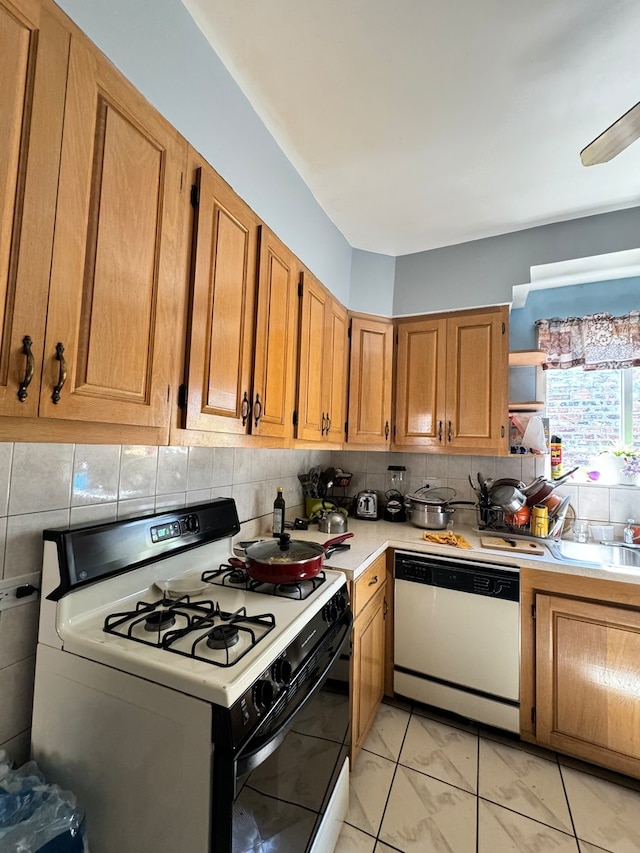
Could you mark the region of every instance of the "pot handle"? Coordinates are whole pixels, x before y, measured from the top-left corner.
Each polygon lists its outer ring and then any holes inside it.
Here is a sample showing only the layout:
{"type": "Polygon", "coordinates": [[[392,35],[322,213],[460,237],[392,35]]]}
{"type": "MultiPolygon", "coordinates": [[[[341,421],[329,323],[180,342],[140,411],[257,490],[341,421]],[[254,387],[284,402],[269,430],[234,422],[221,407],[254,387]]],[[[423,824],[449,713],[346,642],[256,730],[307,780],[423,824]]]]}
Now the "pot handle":
{"type": "Polygon", "coordinates": [[[444,508],[447,508],[453,506],[458,506],[462,505],[471,506],[476,506],[476,502],[470,501],[449,501],[444,508]]]}
{"type": "Polygon", "coordinates": [[[349,532],[340,535],[331,539],[326,541],[322,546],[325,552],[326,552],[328,548],[332,546],[342,542],[345,540],[354,536],[354,532],[349,532]]]}

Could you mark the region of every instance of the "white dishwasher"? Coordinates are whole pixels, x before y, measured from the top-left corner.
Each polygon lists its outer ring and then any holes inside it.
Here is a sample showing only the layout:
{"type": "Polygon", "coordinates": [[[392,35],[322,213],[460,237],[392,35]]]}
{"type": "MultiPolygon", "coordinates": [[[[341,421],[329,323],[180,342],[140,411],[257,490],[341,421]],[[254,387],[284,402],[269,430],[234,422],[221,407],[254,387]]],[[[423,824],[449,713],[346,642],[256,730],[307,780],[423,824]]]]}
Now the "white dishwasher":
{"type": "Polygon", "coordinates": [[[435,556],[413,552],[396,551],[394,559],[395,585],[395,610],[394,691],[401,696],[453,712],[473,720],[519,733],[519,678],[520,656],[519,627],[519,571],[517,566],[435,556]]]}

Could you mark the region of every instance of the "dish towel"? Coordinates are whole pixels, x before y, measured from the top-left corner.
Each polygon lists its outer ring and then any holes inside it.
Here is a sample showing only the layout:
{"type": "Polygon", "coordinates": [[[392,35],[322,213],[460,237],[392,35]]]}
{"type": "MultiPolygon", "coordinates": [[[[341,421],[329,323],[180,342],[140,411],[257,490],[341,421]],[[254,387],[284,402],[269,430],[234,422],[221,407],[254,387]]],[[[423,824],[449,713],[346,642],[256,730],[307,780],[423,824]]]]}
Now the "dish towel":
{"type": "Polygon", "coordinates": [[[471,549],[471,546],[463,536],[449,531],[442,533],[427,533],[426,530],[423,534],[423,539],[434,543],[459,547],[467,549],[471,549]]]}

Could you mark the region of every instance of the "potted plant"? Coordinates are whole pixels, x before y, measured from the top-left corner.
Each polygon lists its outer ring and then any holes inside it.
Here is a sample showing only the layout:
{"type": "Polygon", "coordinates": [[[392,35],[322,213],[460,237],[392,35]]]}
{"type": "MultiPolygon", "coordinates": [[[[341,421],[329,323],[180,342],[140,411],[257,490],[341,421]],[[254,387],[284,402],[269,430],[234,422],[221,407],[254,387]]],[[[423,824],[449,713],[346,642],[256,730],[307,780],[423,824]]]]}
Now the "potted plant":
{"type": "Polygon", "coordinates": [[[640,485],[640,451],[632,445],[626,445],[616,442],[612,446],[601,451],[594,461],[597,469],[600,473],[599,482],[605,485],[623,484],[640,485]]]}

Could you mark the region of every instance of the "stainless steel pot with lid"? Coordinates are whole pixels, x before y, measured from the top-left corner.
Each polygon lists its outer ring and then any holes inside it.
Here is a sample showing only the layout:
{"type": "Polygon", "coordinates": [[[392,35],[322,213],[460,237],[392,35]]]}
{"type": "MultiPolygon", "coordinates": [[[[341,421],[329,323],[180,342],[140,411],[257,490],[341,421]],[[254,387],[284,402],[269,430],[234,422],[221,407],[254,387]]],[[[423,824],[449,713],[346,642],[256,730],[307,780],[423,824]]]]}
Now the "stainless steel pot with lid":
{"type": "Polygon", "coordinates": [[[447,487],[439,487],[432,489],[426,486],[405,497],[405,509],[408,517],[415,526],[428,529],[445,529],[452,519],[455,512],[455,507],[460,505],[475,506],[475,502],[467,501],[452,501],[456,494],[455,488],[447,487]]]}

